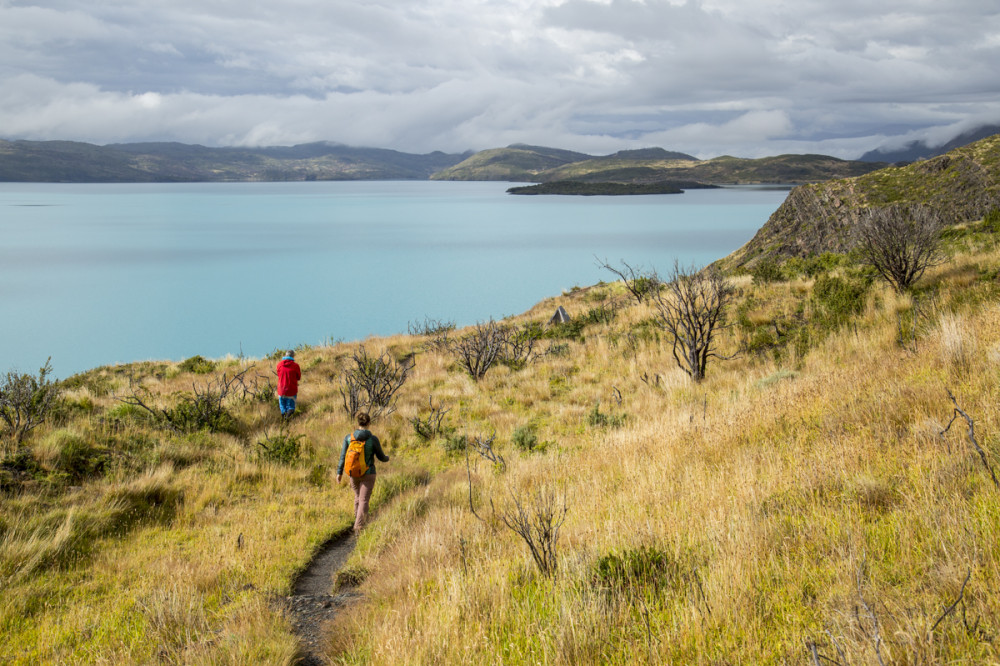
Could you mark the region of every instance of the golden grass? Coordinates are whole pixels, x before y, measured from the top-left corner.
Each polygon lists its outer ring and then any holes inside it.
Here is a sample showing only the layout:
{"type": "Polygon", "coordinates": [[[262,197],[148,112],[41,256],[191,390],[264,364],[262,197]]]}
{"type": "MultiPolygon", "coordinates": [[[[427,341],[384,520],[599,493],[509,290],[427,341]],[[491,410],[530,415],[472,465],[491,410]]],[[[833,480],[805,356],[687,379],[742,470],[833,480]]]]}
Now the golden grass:
{"type": "MultiPolygon", "coordinates": [[[[404,335],[363,341],[371,353],[418,354],[394,414],[374,424],[393,462],[378,465],[374,520],[362,535],[340,582],[360,582],[364,597],[328,627],[330,659],[337,663],[811,663],[812,653],[850,663],[914,663],[1000,663],[1000,496],[959,422],[942,436],[953,411],[946,388],[975,420],[976,433],[994,466],[1000,466],[1000,427],[995,407],[1000,397],[1000,299],[989,278],[1000,266],[1000,256],[994,252],[959,256],[924,279],[938,294],[913,300],[877,287],[852,324],[818,337],[805,354],[750,356],[710,364],[706,381],[695,386],[674,366],[666,340],[647,324],[656,314],[649,305],[624,307],[610,324],[593,324],[560,356],[550,356],[517,372],[498,366],[477,384],[457,370],[451,359],[404,335]],[[567,502],[555,577],[541,576],[523,542],[499,518],[517,500],[530,509],[537,489],[550,489],[567,502]],[[493,447],[507,460],[506,472],[473,455],[469,461],[415,435],[409,419],[428,413],[428,398],[449,411],[445,423],[465,436],[497,434],[493,447]],[[910,344],[897,344],[899,315],[919,311],[923,321],[910,344]],[[532,425],[540,446],[521,452],[511,441],[516,429],[532,425]],[[942,619],[969,575],[960,608],[942,619]],[[871,617],[877,618],[882,641],[876,648],[871,617]]],[[[350,492],[331,483],[343,435],[348,431],[336,380],[360,342],[302,350],[301,414],[286,430],[302,437],[302,458],[291,466],[260,460],[255,442],[284,429],[271,402],[233,406],[243,434],[170,434],[122,408],[115,398],[129,387],[124,368],[97,369],[68,396],[77,409],[30,440],[38,478],[6,498],[0,517],[0,660],[12,663],[292,663],[296,642],[277,603],[320,543],[352,522],[350,492]],[[66,453],[80,442],[109,455],[107,466],[95,476],[66,480],[66,453]]],[[[755,286],[745,276],[738,283],[752,325],[767,325],[808,302],[811,281],[755,286]]],[[[246,366],[245,359],[225,359],[210,376],[195,376],[171,364],[134,364],[160,407],[167,407],[194,383],[246,366]]],[[[576,317],[623,292],[620,285],[603,285],[542,302],[514,321],[546,321],[559,302],[576,317]]],[[[737,335],[731,330],[719,342],[725,354],[737,350],[737,335]]]]}

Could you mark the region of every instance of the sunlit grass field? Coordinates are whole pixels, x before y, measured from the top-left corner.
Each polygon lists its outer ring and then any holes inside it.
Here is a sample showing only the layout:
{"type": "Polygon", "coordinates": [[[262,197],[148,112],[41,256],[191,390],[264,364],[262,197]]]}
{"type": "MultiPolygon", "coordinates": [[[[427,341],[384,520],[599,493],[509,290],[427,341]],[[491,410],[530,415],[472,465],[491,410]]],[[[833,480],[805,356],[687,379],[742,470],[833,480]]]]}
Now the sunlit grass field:
{"type": "Polygon", "coordinates": [[[242,370],[269,377],[274,360],[225,359],[200,363],[150,363],[101,368],[67,380],[55,412],[18,447],[4,439],[0,526],[0,663],[294,663],[298,646],[280,601],[321,542],[352,523],[350,491],[332,482],[341,440],[351,427],[341,396],[342,376],[359,344],[372,352],[415,361],[393,413],[372,423],[392,461],[379,465],[373,515],[341,577],[363,592],[325,630],[331,663],[1000,664],[1000,490],[990,476],[1000,463],[1000,258],[993,236],[974,229],[951,239],[949,261],[929,271],[913,294],[899,295],[845,262],[767,282],[740,275],[718,350],[704,381],[696,384],[677,368],[654,306],[629,300],[620,282],[572,291],[511,320],[544,324],[561,303],[576,322],[549,329],[539,349],[553,351],[524,367],[499,365],[474,382],[453,357],[419,334],[301,349],[300,415],[285,425],[270,394],[232,400],[223,432],[173,432],[124,400],[142,383],[155,407],[167,409],[206,383],[242,370]],[[525,541],[506,524],[520,506],[535,525],[554,515],[553,567],[542,572],[525,541]],[[443,409],[440,432],[423,438],[413,423],[443,409]],[[462,443],[479,437],[505,460],[500,466],[462,443]],[[281,457],[264,448],[278,440],[296,444],[281,457]]]}

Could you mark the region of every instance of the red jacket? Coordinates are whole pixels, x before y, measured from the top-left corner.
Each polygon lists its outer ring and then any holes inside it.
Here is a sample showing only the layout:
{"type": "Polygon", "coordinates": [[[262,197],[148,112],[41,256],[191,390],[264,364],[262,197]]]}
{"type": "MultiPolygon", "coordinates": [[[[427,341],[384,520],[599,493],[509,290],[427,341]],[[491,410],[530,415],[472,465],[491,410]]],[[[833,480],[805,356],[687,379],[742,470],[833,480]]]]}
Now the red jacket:
{"type": "Polygon", "coordinates": [[[297,388],[301,375],[300,366],[293,360],[284,357],[277,365],[278,387],[277,392],[279,396],[289,397],[293,397],[297,396],[297,388]]]}

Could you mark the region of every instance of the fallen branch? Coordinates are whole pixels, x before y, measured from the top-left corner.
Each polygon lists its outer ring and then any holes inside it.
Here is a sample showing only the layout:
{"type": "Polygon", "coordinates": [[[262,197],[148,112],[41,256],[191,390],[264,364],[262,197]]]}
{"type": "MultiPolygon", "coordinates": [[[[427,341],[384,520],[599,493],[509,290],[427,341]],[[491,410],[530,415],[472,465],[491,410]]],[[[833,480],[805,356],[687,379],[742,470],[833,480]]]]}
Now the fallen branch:
{"type": "Polygon", "coordinates": [[[955,601],[944,611],[934,624],[931,630],[931,634],[935,631],[942,621],[956,609],[958,605],[963,599],[965,590],[971,577],[971,569],[970,569],[963,583],[959,594],[955,601]]]}
{"type": "Polygon", "coordinates": [[[948,395],[955,407],[953,415],[947,426],[939,433],[942,437],[947,433],[956,419],[960,416],[966,421],[968,428],[967,435],[970,441],[977,452],[984,466],[989,473],[995,487],[1000,491],[1000,482],[993,468],[990,464],[986,453],[976,440],[973,419],[964,411],[959,406],[956,399],[950,390],[946,389],[948,395]]]}

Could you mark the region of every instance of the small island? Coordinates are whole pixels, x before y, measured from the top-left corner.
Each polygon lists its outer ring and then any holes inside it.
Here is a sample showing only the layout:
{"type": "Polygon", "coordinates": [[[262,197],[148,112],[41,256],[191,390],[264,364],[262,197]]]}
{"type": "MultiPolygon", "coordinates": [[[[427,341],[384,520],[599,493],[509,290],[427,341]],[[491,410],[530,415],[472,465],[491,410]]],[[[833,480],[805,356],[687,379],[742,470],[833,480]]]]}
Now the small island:
{"type": "Polygon", "coordinates": [[[715,188],[716,186],[702,183],[682,181],[664,181],[649,183],[590,182],[567,180],[543,183],[535,185],[514,187],[507,189],[507,194],[528,195],[550,194],[563,195],[596,196],[644,195],[653,194],[681,194],[686,189],[700,189],[715,188]]]}

